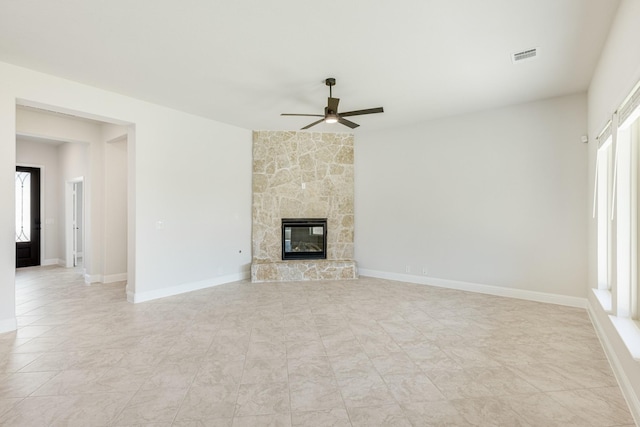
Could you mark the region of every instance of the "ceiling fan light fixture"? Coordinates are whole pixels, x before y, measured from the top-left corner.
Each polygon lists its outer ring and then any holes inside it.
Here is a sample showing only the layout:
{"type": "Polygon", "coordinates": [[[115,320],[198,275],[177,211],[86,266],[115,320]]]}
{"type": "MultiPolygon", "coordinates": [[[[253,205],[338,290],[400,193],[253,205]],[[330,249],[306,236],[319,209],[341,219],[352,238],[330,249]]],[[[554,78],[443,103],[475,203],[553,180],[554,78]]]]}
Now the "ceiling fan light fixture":
{"type": "Polygon", "coordinates": [[[331,112],[330,112],[326,115],[325,119],[325,123],[331,124],[336,123],[339,121],[338,117],[335,113],[331,112]]]}

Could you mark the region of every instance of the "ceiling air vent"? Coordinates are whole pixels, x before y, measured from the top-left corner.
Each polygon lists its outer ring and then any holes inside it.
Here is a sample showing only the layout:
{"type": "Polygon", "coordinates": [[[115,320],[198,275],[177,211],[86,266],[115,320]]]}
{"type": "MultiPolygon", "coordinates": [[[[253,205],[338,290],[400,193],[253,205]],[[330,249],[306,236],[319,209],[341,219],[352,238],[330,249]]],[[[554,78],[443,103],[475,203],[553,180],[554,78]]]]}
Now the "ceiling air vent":
{"type": "Polygon", "coordinates": [[[515,53],[512,54],[512,62],[515,63],[533,59],[537,57],[537,48],[533,48],[515,53]]]}

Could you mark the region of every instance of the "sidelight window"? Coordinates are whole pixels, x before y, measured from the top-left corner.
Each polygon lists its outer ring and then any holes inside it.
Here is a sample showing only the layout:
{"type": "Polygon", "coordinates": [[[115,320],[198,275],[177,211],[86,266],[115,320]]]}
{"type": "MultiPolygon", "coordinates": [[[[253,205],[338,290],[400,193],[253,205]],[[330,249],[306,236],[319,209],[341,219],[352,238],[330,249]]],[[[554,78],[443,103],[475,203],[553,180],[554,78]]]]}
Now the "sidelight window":
{"type": "Polygon", "coordinates": [[[29,242],[31,239],[30,232],[31,234],[31,196],[30,192],[31,188],[31,173],[22,171],[17,171],[15,177],[16,213],[16,242],[29,242]]]}

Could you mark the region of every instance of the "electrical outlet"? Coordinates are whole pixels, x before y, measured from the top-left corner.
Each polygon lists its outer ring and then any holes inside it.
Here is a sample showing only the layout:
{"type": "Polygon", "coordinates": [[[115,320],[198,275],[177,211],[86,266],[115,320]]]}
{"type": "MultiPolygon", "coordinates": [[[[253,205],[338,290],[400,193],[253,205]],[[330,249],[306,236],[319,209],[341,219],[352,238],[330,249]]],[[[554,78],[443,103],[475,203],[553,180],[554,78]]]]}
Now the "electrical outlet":
{"type": "Polygon", "coordinates": [[[405,272],[407,273],[411,273],[411,269],[410,265],[406,265],[405,268],[405,272]]]}
{"type": "Polygon", "coordinates": [[[427,274],[428,276],[428,268],[425,266],[423,266],[422,269],[422,274],[426,276],[427,274]]]}

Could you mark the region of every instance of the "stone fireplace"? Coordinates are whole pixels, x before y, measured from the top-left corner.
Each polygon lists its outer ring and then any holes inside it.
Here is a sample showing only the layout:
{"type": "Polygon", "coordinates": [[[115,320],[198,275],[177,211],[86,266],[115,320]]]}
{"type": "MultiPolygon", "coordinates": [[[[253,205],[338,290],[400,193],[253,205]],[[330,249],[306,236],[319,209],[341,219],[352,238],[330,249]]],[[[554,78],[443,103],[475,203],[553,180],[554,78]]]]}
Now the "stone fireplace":
{"type": "MultiPolygon", "coordinates": [[[[253,216],[251,282],[277,281],[357,279],[356,263],[353,259],[354,242],[353,189],[353,135],[346,133],[322,133],[283,131],[255,131],[253,135],[253,216]],[[288,251],[283,220],[326,220],[326,226],[323,231],[324,259],[316,253],[300,258],[284,256],[288,251]]],[[[304,226],[288,237],[305,236],[309,244],[308,249],[319,243],[319,225],[313,225],[304,232],[304,226]]],[[[306,252],[313,252],[310,248],[306,252]]]]}

